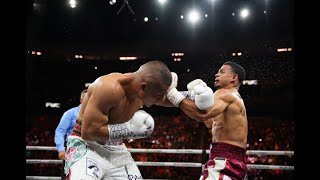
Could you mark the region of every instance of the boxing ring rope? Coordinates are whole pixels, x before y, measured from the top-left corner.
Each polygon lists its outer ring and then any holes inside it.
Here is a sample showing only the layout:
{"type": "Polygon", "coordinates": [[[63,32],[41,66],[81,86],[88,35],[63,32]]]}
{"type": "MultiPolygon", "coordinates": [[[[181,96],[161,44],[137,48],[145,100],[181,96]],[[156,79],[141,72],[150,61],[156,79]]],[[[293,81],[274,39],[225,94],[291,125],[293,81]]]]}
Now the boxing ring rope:
{"type": "MultiPolygon", "coordinates": [[[[164,153],[187,154],[203,154],[204,152],[209,155],[209,150],[189,149],[144,149],[128,148],[128,151],[132,153],[164,153]]],[[[138,166],[149,166],[182,167],[202,167],[203,165],[202,163],[182,162],[147,162],[135,161],[138,166]]],[[[284,151],[264,150],[247,150],[246,154],[249,155],[285,155],[290,156],[294,155],[294,151],[284,151]]],[[[275,169],[282,170],[294,170],[294,166],[274,165],[247,164],[248,169],[260,169],[277,170],[275,169]]],[[[61,160],[53,160],[33,159],[27,159],[26,162],[28,164],[36,164],[40,163],[55,164],[61,164],[64,162],[61,160]]],[[[26,146],[26,150],[38,150],[57,151],[57,147],[43,146],[26,146]]],[[[61,179],[61,177],[55,177],[33,176],[26,176],[26,179],[61,179]]]]}
{"type": "MultiPolygon", "coordinates": [[[[201,163],[181,162],[149,162],[135,161],[135,163],[139,166],[153,166],[178,167],[202,167],[202,165],[201,163]]],[[[248,169],[270,169],[289,170],[294,170],[294,166],[290,166],[274,165],[261,165],[247,164],[248,169]]],[[[37,164],[41,163],[52,164],[60,164],[64,161],[60,160],[50,160],[34,159],[25,160],[27,164],[37,164]]]]}
{"type": "MultiPolygon", "coordinates": [[[[184,154],[201,154],[205,151],[204,150],[196,149],[144,149],[132,148],[128,148],[128,151],[132,153],[165,153],[184,154]]],[[[284,151],[264,150],[247,150],[246,154],[249,155],[286,155],[291,156],[289,155],[294,155],[294,151],[284,151]]],[[[57,149],[56,147],[44,146],[26,146],[26,150],[42,150],[57,151],[57,149]]],[[[206,150],[206,154],[209,154],[210,150],[206,150]]]]}

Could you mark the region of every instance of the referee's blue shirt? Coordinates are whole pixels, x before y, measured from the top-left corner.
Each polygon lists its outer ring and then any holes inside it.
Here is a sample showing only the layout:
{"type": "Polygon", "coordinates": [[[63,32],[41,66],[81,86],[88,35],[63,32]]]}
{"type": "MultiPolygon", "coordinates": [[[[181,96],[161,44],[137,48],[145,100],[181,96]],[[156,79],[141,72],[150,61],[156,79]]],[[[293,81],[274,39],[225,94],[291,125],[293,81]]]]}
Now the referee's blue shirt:
{"type": "Polygon", "coordinates": [[[75,124],[78,114],[79,113],[81,104],[79,106],[72,108],[66,111],[63,115],[55,131],[55,134],[54,141],[56,145],[58,152],[65,151],[64,142],[67,141],[68,136],[71,134],[75,124]]]}

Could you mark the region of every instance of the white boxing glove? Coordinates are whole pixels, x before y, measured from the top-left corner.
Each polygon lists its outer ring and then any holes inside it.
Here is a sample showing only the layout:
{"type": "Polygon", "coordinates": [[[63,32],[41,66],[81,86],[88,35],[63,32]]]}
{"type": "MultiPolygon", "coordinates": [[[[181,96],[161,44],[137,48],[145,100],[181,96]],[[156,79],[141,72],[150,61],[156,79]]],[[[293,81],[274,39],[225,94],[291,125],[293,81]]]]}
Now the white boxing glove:
{"type": "Polygon", "coordinates": [[[109,136],[109,140],[132,139],[136,139],[145,138],[147,137],[153,132],[155,124],[152,116],[143,110],[138,110],[133,116],[130,120],[124,123],[108,125],[109,136]]]}
{"type": "Polygon", "coordinates": [[[196,79],[192,81],[187,84],[187,88],[189,92],[190,91],[194,90],[194,87],[197,85],[201,85],[205,87],[207,87],[207,85],[203,80],[199,79],[196,79]]]}
{"type": "Polygon", "coordinates": [[[214,104],[214,97],[213,90],[209,87],[201,85],[196,85],[193,90],[194,90],[195,96],[195,105],[201,110],[206,110],[213,106],[214,104]]]}
{"type": "Polygon", "coordinates": [[[197,85],[201,85],[205,87],[207,87],[207,85],[203,80],[199,79],[196,79],[192,81],[187,84],[187,87],[188,91],[180,91],[180,93],[188,99],[195,101],[193,100],[195,100],[195,96],[194,87],[197,85]]]}
{"type": "Polygon", "coordinates": [[[171,71],[172,77],[172,82],[169,88],[168,89],[167,94],[166,96],[169,101],[175,106],[178,107],[180,103],[184,98],[185,100],[185,96],[183,95],[176,89],[178,81],[178,77],[176,73],[172,72],[171,71]]]}

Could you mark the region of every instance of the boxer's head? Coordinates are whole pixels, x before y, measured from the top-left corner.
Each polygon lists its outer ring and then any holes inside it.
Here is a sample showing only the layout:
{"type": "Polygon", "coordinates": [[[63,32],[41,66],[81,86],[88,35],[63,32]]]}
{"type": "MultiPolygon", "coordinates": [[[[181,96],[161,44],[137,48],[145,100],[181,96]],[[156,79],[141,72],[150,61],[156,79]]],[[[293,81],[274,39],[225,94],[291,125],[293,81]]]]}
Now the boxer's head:
{"type": "Polygon", "coordinates": [[[163,99],[171,83],[172,79],[171,71],[168,68],[163,62],[159,61],[151,61],[144,64],[139,68],[138,73],[140,74],[141,78],[141,84],[140,84],[142,92],[142,95],[141,95],[143,102],[146,106],[150,106],[163,99]]]}
{"type": "Polygon", "coordinates": [[[245,71],[243,67],[236,63],[235,62],[227,61],[222,65],[217,74],[215,74],[215,82],[214,86],[217,88],[220,88],[228,86],[231,84],[234,87],[239,87],[242,83],[245,77],[245,71]]]}

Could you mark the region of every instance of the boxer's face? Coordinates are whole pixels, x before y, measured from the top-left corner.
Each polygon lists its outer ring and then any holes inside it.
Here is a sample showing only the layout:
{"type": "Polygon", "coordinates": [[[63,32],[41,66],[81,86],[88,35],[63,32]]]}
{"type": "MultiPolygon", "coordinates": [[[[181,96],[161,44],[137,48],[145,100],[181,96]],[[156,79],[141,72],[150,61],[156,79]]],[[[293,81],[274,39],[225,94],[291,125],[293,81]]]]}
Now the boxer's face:
{"type": "Polygon", "coordinates": [[[232,70],[231,67],[232,66],[227,65],[223,65],[218,71],[218,72],[215,76],[215,81],[214,86],[217,88],[221,88],[226,86],[230,84],[233,79],[235,75],[232,70]]]}
{"type": "Polygon", "coordinates": [[[166,94],[166,92],[168,88],[168,86],[162,85],[161,84],[160,88],[153,88],[147,89],[144,91],[143,102],[145,106],[149,107],[163,100],[166,94]]]}

